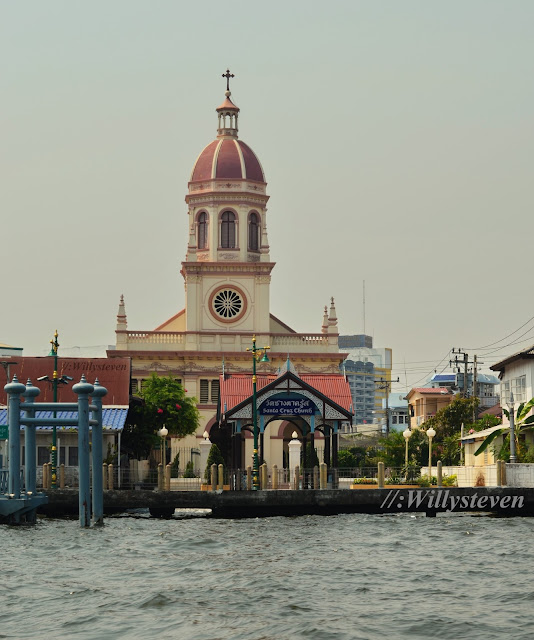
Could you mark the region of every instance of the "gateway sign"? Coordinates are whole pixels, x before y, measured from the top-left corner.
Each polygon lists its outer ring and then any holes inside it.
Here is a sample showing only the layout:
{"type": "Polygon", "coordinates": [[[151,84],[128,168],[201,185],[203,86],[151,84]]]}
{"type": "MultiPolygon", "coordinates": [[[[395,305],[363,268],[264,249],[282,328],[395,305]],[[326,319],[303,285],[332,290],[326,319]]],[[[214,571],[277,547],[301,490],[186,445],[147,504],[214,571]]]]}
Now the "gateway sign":
{"type": "Polygon", "coordinates": [[[259,414],[264,415],[313,415],[317,409],[314,404],[310,399],[304,398],[272,398],[265,401],[259,408],[259,414]]]}

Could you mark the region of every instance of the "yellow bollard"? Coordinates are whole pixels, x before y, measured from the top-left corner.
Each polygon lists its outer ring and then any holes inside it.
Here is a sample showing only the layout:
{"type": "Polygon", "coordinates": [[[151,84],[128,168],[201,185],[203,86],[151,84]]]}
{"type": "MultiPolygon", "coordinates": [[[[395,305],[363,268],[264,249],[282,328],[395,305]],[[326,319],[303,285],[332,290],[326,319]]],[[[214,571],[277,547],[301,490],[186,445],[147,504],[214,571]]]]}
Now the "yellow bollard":
{"type": "Polygon", "coordinates": [[[378,488],[384,488],[385,482],[385,467],[384,462],[378,462],[378,488]]]}
{"type": "Polygon", "coordinates": [[[268,471],[266,463],[263,463],[260,467],[260,489],[265,490],[267,490],[268,486],[268,471]]]}
{"type": "Polygon", "coordinates": [[[167,464],[165,468],[165,489],[166,491],[170,491],[171,481],[171,464],[167,464]]]}
{"type": "Polygon", "coordinates": [[[320,489],[326,489],[327,487],[327,464],[323,462],[324,463],[320,463],[320,489]]]}

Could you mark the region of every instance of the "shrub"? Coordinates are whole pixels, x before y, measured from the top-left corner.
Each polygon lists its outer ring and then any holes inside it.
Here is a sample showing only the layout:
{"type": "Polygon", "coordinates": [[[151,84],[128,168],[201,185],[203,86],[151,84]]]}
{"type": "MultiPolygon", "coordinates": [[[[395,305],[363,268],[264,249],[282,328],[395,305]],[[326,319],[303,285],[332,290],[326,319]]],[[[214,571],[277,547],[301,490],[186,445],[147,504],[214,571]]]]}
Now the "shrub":
{"type": "Polygon", "coordinates": [[[216,463],[217,467],[220,463],[224,465],[224,460],[219,448],[216,444],[212,444],[208,457],[206,468],[205,470],[204,477],[207,483],[211,483],[211,466],[216,463]]]}
{"type": "Polygon", "coordinates": [[[179,467],[179,453],[177,453],[171,465],[171,476],[172,478],[176,478],[178,477],[179,467]]]}
{"type": "Polygon", "coordinates": [[[189,461],[186,465],[183,475],[183,478],[195,478],[197,477],[194,470],[194,466],[193,461],[189,461]]]}
{"type": "Polygon", "coordinates": [[[452,474],[454,475],[447,476],[443,476],[442,481],[442,486],[447,487],[457,486],[457,475],[452,474]]]}
{"type": "Polygon", "coordinates": [[[378,480],[375,478],[368,478],[362,477],[364,478],[356,478],[353,480],[353,484],[377,484],[378,480]]]}

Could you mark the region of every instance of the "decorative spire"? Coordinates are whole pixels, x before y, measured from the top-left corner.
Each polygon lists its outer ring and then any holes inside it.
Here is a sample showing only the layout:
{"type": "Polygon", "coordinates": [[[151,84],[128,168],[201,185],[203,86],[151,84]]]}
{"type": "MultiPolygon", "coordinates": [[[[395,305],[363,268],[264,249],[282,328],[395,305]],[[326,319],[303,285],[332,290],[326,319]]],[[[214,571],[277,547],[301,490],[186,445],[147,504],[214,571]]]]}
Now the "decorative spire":
{"type": "Polygon", "coordinates": [[[321,332],[323,333],[327,333],[328,331],[328,324],[329,326],[328,319],[328,310],[326,304],[324,307],[324,311],[322,327],[321,332]]]}
{"type": "Polygon", "coordinates": [[[120,299],[117,316],[117,320],[116,331],[127,331],[127,318],[125,308],[124,296],[121,293],[120,299]]]}
{"type": "Polygon", "coordinates": [[[237,138],[238,130],[238,118],[239,108],[231,101],[231,93],[229,87],[229,79],[236,77],[227,69],[226,73],[221,76],[227,79],[227,89],[225,93],[225,100],[216,110],[218,114],[218,137],[229,136],[237,138]]]}
{"type": "Polygon", "coordinates": [[[329,331],[331,333],[337,333],[337,317],[334,300],[332,296],[331,300],[330,311],[328,319],[329,331]]]}

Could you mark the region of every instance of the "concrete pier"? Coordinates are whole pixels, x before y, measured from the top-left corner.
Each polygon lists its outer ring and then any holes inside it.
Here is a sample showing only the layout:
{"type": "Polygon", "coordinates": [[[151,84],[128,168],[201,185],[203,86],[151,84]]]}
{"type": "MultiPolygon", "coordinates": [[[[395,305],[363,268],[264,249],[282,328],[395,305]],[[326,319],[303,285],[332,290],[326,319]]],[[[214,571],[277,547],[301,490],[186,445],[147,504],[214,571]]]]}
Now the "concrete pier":
{"type": "MultiPolygon", "coordinates": [[[[170,517],[176,509],[211,509],[213,516],[233,518],[304,515],[308,514],[331,515],[341,513],[370,513],[379,514],[409,512],[425,513],[429,516],[449,511],[454,513],[489,512],[505,516],[534,516],[534,488],[495,487],[391,489],[358,490],[333,490],[205,491],[104,491],[104,515],[124,512],[130,509],[148,508],[154,516],[170,517]]],[[[48,494],[49,503],[39,508],[39,513],[55,516],[77,515],[78,505],[78,490],[57,490],[48,494]]]]}

